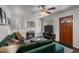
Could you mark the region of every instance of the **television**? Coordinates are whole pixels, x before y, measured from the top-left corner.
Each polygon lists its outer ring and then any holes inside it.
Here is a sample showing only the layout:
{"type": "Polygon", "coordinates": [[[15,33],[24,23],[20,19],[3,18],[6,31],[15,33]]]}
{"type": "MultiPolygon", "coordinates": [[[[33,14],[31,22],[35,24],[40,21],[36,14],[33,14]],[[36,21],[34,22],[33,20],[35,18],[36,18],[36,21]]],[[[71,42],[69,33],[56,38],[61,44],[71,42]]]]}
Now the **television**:
{"type": "Polygon", "coordinates": [[[44,26],[44,29],[45,33],[53,33],[53,25],[48,25],[44,26]]]}

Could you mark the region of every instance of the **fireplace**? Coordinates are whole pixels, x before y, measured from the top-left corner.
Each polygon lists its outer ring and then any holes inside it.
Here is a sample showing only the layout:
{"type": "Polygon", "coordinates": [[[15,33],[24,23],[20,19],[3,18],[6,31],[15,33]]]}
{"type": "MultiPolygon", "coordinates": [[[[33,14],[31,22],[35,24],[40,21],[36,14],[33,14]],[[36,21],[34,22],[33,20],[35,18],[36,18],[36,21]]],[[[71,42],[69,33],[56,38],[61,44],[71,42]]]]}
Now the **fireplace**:
{"type": "Polygon", "coordinates": [[[26,34],[26,38],[29,39],[36,37],[35,36],[35,32],[33,31],[28,31],[26,34]]]}

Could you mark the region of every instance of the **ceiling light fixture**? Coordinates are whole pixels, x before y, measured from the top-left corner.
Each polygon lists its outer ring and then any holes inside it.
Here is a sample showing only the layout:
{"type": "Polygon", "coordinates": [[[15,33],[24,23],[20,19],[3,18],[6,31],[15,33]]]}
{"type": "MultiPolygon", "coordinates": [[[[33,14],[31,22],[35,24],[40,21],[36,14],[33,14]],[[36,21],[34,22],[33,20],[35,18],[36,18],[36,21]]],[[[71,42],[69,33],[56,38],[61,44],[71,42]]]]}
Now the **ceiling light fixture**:
{"type": "Polygon", "coordinates": [[[49,14],[45,12],[40,12],[40,15],[43,16],[48,16],[49,14]]]}

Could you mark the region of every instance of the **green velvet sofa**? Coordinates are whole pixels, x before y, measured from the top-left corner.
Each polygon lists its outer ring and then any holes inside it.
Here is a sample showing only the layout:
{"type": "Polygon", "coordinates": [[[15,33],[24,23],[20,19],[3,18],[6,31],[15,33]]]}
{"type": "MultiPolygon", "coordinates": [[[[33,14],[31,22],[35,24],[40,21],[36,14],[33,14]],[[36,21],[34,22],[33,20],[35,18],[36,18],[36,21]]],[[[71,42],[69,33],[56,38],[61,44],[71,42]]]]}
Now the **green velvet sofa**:
{"type": "Polygon", "coordinates": [[[34,49],[24,52],[26,53],[64,53],[64,48],[56,44],[51,43],[49,44],[44,46],[34,49]],[[57,46],[59,46],[58,48],[57,50],[57,46]]]}
{"type": "Polygon", "coordinates": [[[28,45],[21,46],[16,53],[64,53],[64,49],[61,45],[53,43],[54,42],[47,40],[49,41],[43,41],[39,43],[36,43],[28,45]]]}
{"type": "MultiPolygon", "coordinates": [[[[64,49],[61,45],[53,43],[53,42],[49,40],[44,40],[46,41],[41,41],[35,42],[31,44],[25,45],[27,44],[24,44],[18,49],[16,53],[64,53],[64,49]]],[[[3,39],[0,43],[0,47],[4,46],[8,46],[8,41],[12,39],[10,38],[15,38],[14,32],[12,35],[9,35],[3,39]]]]}
{"type": "Polygon", "coordinates": [[[12,33],[12,34],[5,37],[0,43],[0,47],[4,46],[8,46],[9,39],[10,40],[12,39],[10,38],[16,39],[16,37],[15,33],[12,33]]]}
{"type": "Polygon", "coordinates": [[[43,46],[49,44],[53,42],[49,40],[45,40],[45,41],[34,42],[34,43],[26,45],[25,44],[20,47],[17,52],[18,53],[23,53],[30,50],[43,46]]]}
{"type": "Polygon", "coordinates": [[[0,47],[4,46],[8,46],[8,41],[12,39],[10,38],[14,38],[15,40],[16,36],[15,33],[12,33],[12,34],[5,37],[0,43],[0,47]]]}
{"type": "Polygon", "coordinates": [[[8,46],[8,41],[11,40],[10,37],[11,39],[10,35],[6,36],[0,43],[0,47],[4,46],[8,46]]]}

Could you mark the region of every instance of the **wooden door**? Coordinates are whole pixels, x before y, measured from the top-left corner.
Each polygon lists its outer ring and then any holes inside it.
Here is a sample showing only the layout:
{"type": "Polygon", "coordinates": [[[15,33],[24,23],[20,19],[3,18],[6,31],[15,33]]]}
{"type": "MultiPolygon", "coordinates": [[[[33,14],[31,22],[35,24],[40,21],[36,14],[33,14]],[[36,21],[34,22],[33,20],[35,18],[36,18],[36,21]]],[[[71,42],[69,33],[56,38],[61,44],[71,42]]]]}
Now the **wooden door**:
{"type": "Polygon", "coordinates": [[[60,33],[60,43],[61,43],[68,46],[72,47],[73,43],[73,16],[66,16],[68,17],[64,17],[60,18],[59,23],[60,27],[59,25],[60,31],[59,29],[60,33]]]}

